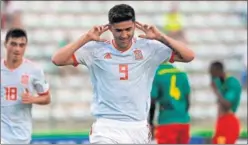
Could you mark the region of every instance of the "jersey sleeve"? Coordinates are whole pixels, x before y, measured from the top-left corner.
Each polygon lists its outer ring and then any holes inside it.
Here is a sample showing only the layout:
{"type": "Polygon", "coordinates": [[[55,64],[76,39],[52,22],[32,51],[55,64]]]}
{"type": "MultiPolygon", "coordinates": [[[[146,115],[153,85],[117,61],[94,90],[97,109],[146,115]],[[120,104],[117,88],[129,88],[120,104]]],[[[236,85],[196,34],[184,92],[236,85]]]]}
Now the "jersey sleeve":
{"type": "Polygon", "coordinates": [[[224,95],[224,98],[229,102],[231,103],[236,101],[234,100],[236,100],[238,96],[235,95],[237,95],[236,91],[237,93],[237,86],[239,86],[236,81],[232,81],[228,82],[228,87],[227,85],[228,89],[227,91],[224,95]]]}
{"type": "Polygon", "coordinates": [[[184,87],[186,95],[189,95],[191,91],[189,80],[187,74],[185,74],[185,75],[184,79],[185,77],[184,81],[185,83],[184,82],[184,87]]]}
{"type": "Polygon", "coordinates": [[[227,101],[231,103],[235,101],[236,97],[236,95],[234,94],[236,94],[234,90],[232,89],[230,90],[229,90],[225,93],[224,97],[227,101]]]}
{"type": "Polygon", "coordinates": [[[175,53],[174,55],[173,50],[166,45],[160,42],[155,40],[151,40],[149,43],[150,48],[153,52],[153,63],[158,65],[164,62],[170,61],[171,62],[175,61],[173,60],[175,53]]]}
{"type": "Polygon", "coordinates": [[[153,81],[151,93],[151,98],[153,99],[157,99],[159,95],[159,87],[157,77],[157,75],[156,75],[153,81]]]}
{"type": "Polygon", "coordinates": [[[96,42],[92,41],[91,41],[87,43],[77,50],[72,57],[74,62],[74,66],[77,66],[78,64],[82,64],[87,66],[91,64],[93,59],[93,50],[96,48],[97,44],[96,42]]]}
{"type": "Polygon", "coordinates": [[[33,85],[35,90],[39,95],[43,95],[48,93],[49,89],[49,85],[47,81],[46,80],[44,72],[42,69],[38,69],[34,71],[33,85]]]}

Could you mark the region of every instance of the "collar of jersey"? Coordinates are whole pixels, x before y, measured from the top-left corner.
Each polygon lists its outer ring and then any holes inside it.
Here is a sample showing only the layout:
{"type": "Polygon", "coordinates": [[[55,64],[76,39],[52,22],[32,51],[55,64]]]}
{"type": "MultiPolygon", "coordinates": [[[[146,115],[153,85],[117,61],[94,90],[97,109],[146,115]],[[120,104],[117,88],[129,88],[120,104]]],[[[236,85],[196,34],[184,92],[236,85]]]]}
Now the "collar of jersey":
{"type": "Polygon", "coordinates": [[[1,60],[2,62],[3,69],[13,72],[22,66],[25,61],[24,57],[22,60],[22,62],[17,68],[13,69],[9,69],[6,65],[6,60],[4,59],[1,60]]]}
{"type": "Polygon", "coordinates": [[[130,48],[125,51],[119,51],[116,47],[114,40],[113,38],[111,41],[111,43],[112,47],[115,51],[120,53],[121,54],[125,54],[130,52],[130,50],[132,50],[134,42],[135,42],[133,38],[132,41],[132,43],[130,47],[130,48]]]}

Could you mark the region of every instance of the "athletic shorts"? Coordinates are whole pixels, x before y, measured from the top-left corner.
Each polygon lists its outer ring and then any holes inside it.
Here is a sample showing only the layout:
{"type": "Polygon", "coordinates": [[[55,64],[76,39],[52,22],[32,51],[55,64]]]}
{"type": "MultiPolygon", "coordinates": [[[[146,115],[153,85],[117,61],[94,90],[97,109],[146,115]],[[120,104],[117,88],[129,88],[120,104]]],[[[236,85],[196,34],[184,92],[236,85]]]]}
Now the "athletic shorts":
{"type": "Polygon", "coordinates": [[[127,122],[114,120],[106,119],[97,119],[97,121],[92,125],[90,133],[90,143],[95,144],[145,144],[150,143],[151,139],[151,135],[150,128],[147,121],[133,122],[127,122]]]}
{"type": "Polygon", "coordinates": [[[240,131],[240,124],[238,118],[232,113],[228,113],[230,114],[226,114],[219,117],[216,124],[215,134],[212,140],[212,143],[215,144],[235,144],[235,143],[239,137],[240,131]]]}
{"type": "Polygon", "coordinates": [[[164,125],[159,125],[156,129],[156,131],[155,136],[158,144],[188,144],[190,140],[190,125],[188,124],[168,124],[164,125]]]}

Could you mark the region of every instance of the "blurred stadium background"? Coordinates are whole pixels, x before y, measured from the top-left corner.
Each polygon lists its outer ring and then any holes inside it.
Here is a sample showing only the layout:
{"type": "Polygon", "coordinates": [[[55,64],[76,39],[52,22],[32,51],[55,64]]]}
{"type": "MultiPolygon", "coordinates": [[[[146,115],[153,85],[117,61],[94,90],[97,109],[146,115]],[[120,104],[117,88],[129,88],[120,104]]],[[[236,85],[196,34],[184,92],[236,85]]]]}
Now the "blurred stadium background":
{"type": "MultiPolygon", "coordinates": [[[[68,42],[76,39],[94,25],[105,24],[108,22],[107,15],[108,10],[115,4],[124,3],[130,4],[136,11],[137,20],[144,23],[153,24],[166,33],[187,43],[196,52],[196,57],[194,61],[189,64],[174,63],[184,71],[188,72],[192,89],[191,101],[192,105],[190,111],[192,119],[192,143],[206,143],[211,136],[216,118],[216,105],[215,97],[209,88],[210,80],[208,73],[208,66],[211,61],[218,59],[224,62],[229,73],[236,76],[242,83],[243,88],[241,104],[237,114],[241,120],[242,126],[242,131],[240,138],[247,139],[247,80],[245,76],[247,72],[247,1],[179,1],[175,2],[167,1],[81,1],[1,1],[1,55],[3,58],[4,50],[3,43],[5,34],[7,29],[14,26],[23,27],[27,30],[29,39],[29,45],[26,53],[26,57],[39,63],[44,68],[48,80],[51,85],[52,101],[51,105],[45,106],[34,106],[33,110],[34,132],[34,139],[33,143],[87,143],[88,133],[91,124],[94,120],[90,113],[90,107],[92,96],[92,89],[87,69],[86,67],[81,66],[77,68],[71,67],[56,67],[51,62],[51,56],[56,50],[63,46],[68,42]],[[173,10],[174,13],[168,13],[173,10]]],[[[105,33],[103,37],[107,38],[111,38],[111,33],[105,33]]]]}

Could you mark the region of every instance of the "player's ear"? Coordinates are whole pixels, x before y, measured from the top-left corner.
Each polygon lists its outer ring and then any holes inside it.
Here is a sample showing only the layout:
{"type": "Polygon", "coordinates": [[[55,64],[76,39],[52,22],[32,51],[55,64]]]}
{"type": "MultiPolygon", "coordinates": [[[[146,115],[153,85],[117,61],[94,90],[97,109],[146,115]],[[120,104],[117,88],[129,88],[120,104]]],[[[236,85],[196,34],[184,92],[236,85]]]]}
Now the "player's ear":
{"type": "Polygon", "coordinates": [[[112,33],[113,32],[113,28],[112,24],[109,24],[109,29],[112,33]]]}

